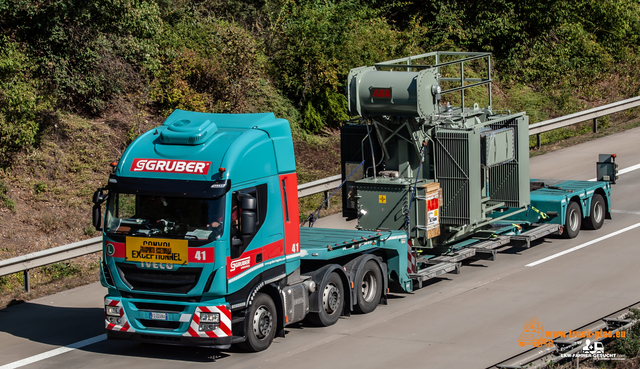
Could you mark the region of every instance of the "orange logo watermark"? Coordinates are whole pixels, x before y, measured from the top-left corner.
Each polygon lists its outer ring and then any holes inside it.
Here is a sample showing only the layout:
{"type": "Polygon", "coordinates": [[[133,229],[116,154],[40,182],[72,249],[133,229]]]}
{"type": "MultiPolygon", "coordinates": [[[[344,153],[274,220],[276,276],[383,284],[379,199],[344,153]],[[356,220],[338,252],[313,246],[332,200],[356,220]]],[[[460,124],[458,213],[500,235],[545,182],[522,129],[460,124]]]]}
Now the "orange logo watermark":
{"type": "Polygon", "coordinates": [[[531,345],[535,347],[540,347],[546,344],[550,347],[553,346],[553,341],[546,338],[545,333],[544,327],[544,323],[540,322],[537,318],[533,318],[525,323],[524,329],[519,338],[519,344],[522,348],[526,345],[531,345]]]}
{"type": "MultiPolygon", "coordinates": [[[[541,347],[545,345],[552,347],[554,343],[552,339],[561,338],[591,338],[595,340],[598,340],[602,338],[622,338],[626,337],[626,331],[609,331],[601,330],[593,332],[589,330],[577,331],[545,331],[544,327],[544,323],[540,322],[537,318],[533,318],[526,322],[523,330],[519,337],[518,343],[522,347],[529,345],[536,347],[541,347]]],[[[588,339],[586,342],[590,342],[588,339]]]]}

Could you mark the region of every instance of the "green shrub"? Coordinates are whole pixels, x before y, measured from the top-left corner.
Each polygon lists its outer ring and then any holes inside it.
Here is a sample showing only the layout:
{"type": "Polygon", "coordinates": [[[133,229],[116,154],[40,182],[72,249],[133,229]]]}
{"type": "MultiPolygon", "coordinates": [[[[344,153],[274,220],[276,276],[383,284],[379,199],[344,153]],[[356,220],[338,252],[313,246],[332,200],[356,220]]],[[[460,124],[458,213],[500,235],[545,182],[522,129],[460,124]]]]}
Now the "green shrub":
{"type": "Polygon", "coordinates": [[[368,65],[402,55],[404,51],[401,33],[394,30],[380,15],[381,11],[370,8],[355,0],[336,2],[286,2],[280,12],[273,12],[271,22],[274,42],[268,45],[267,53],[273,60],[271,73],[278,82],[278,86],[303,112],[301,126],[311,132],[319,132],[325,125],[336,127],[347,118],[347,103],[345,97],[347,75],[351,68],[364,65],[368,65]]]}
{"type": "Polygon", "coordinates": [[[188,82],[196,83],[201,79],[207,80],[212,78],[217,69],[216,64],[205,59],[198,58],[192,50],[185,49],[181,54],[165,67],[158,71],[152,84],[151,97],[159,107],[159,113],[164,116],[168,116],[173,110],[178,109],[200,111],[206,111],[209,100],[207,94],[195,92],[193,85],[188,82]]]}
{"type": "Polygon", "coordinates": [[[4,166],[9,164],[12,154],[24,148],[28,148],[35,143],[39,130],[40,115],[50,107],[47,100],[39,93],[39,83],[33,76],[34,65],[31,59],[23,52],[18,44],[0,35],[0,165],[4,166]]]}
{"type": "MultiPolygon", "coordinates": [[[[7,164],[10,154],[35,144],[47,124],[42,118],[55,108],[90,115],[102,115],[110,107],[135,100],[140,110],[153,106],[164,116],[177,108],[230,113],[255,112],[271,107],[284,109],[296,127],[317,133],[325,126],[337,127],[346,117],[345,82],[350,68],[427,51],[443,50],[492,51],[496,70],[493,76],[517,94],[526,89],[543,97],[526,97],[540,117],[559,115],[576,106],[577,97],[584,102],[637,95],[640,90],[640,41],[639,2],[632,0],[523,1],[501,0],[408,2],[373,0],[318,1],[314,0],[181,0],[176,2],[165,0],[54,0],[43,2],[31,0],[4,0],[0,5],[0,159],[7,164]],[[541,108],[536,101],[546,102],[541,108]]],[[[522,100],[522,95],[510,100],[522,100]]]]}
{"type": "Polygon", "coordinates": [[[87,226],[87,227],[83,229],[83,233],[86,235],[90,237],[93,237],[96,233],[96,229],[92,226],[87,226]]]}
{"type": "Polygon", "coordinates": [[[111,100],[120,95],[141,90],[142,77],[138,74],[140,70],[151,69],[156,65],[155,56],[157,49],[150,40],[157,33],[161,31],[161,21],[158,7],[154,1],[100,0],[87,2],[76,0],[56,0],[36,4],[27,0],[6,0],[0,7],[0,29],[13,29],[12,37],[25,45],[36,65],[34,72],[46,88],[55,95],[60,107],[76,112],[99,114],[107,108],[111,100]]]}
{"type": "Polygon", "coordinates": [[[3,182],[0,182],[0,204],[4,207],[10,210],[14,211],[15,209],[15,202],[10,197],[8,194],[9,189],[8,188],[3,182]]]}
{"type": "Polygon", "coordinates": [[[81,269],[77,266],[69,262],[59,262],[42,267],[42,272],[46,275],[53,280],[56,280],[65,277],[76,275],[80,273],[81,269]]]}
{"type": "Polygon", "coordinates": [[[43,182],[39,182],[34,186],[34,190],[36,194],[40,194],[46,192],[47,190],[47,185],[43,182]]]}
{"type": "Polygon", "coordinates": [[[252,99],[264,76],[262,72],[264,59],[261,55],[257,41],[246,31],[232,23],[213,18],[197,20],[188,17],[171,27],[166,38],[158,41],[166,52],[163,57],[164,65],[154,75],[151,92],[151,97],[158,106],[161,114],[166,115],[176,108],[191,110],[225,113],[237,113],[254,112],[258,102],[252,99]]]}

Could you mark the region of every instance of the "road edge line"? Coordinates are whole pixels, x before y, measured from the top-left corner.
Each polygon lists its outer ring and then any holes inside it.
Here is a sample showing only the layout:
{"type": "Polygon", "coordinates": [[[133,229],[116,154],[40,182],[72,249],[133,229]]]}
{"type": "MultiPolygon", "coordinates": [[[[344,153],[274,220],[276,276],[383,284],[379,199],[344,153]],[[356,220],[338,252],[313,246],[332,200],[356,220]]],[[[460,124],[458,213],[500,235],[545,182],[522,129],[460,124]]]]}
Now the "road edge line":
{"type": "Polygon", "coordinates": [[[74,343],[55,349],[39,354],[4,365],[0,366],[0,369],[13,369],[28,365],[43,360],[80,348],[99,342],[103,341],[107,339],[106,334],[101,335],[97,336],[74,343]]]}
{"type": "Polygon", "coordinates": [[[604,240],[618,235],[633,229],[640,227],[640,222],[635,224],[627,227],[604,236],[598,238],[580,245],[574,247],[552,255],[531,263],[524,266],[526,267],[532,267],[541,264],[545,262],[578,250],[596,243],[604,240]]]}

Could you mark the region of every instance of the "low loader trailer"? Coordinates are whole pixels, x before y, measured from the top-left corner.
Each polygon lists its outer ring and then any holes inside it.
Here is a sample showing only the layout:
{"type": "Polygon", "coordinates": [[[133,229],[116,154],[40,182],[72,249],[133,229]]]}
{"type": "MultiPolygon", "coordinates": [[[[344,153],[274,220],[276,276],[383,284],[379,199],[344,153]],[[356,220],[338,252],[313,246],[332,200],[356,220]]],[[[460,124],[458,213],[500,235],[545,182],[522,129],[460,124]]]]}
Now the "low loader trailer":
{"type": "Polygon", "coordinates": [[[448,92],[464,92],[465,88],[453,87],[443,91],[443,84],[459,81],[463,84],[488,86],[488,78],[447,77],[448,67],[490,57],[486,54],[432,53],[351,70],[349,85],[350,113],[361,117],[360,123],[343,128],[343,142],[363,149],[350,156],[343,150],[344,197],[343,212],[358,219],[357,229],[347,230],[300,227],[294,152],[290,124],[271,113],[226,114],[174,111],[161,126],[144,133],[126,149],[104,187],[94,192],[93,224],[103,232],[103,258],[99,280],[108,290],[104,300],[106,332],[109,338],[138,340],[152,343],[227,348],[234,343],[251,352],[267,349],[275,337],[284,337],[285,327],[301,321],[325,327],[352,313],[368,313],[387,301],[388,292],[411,292],[427,279],[458,270],[464,258],[493,259],[497,249],[508,244],[528,247],[533,240],[558,232],[574,238],[582,227],[598,229],[610,214],[610,182],[615,182],[615,156],[603,156],[598,165],[601,182],[530,180],[528,176],[528,117],[524,114],[499,114],[487,108],[465,108],[463,97],[458,109],[441,99],[448,92]],[[421,64],[414,61],[436,56],[436,63],[421,64]],[[455,61],[441,61],[451,55],[455,61]]]}

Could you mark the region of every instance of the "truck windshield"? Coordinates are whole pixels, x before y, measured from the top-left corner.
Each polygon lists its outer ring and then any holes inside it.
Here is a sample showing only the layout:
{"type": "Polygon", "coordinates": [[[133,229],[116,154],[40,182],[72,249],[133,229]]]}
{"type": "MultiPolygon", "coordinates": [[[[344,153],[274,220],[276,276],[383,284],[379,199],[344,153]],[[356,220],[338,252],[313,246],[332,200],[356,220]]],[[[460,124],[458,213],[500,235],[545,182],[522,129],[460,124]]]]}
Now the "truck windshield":
{"type": "Polygon", "coordinates": [[[214,199],[203,199],[119,193],[112,192],[109,197],[105,222],[105,230],[107,234],[174,238],[198,240],[216,240],[222,236],[223,228],[225,196],[214,199]]]}

